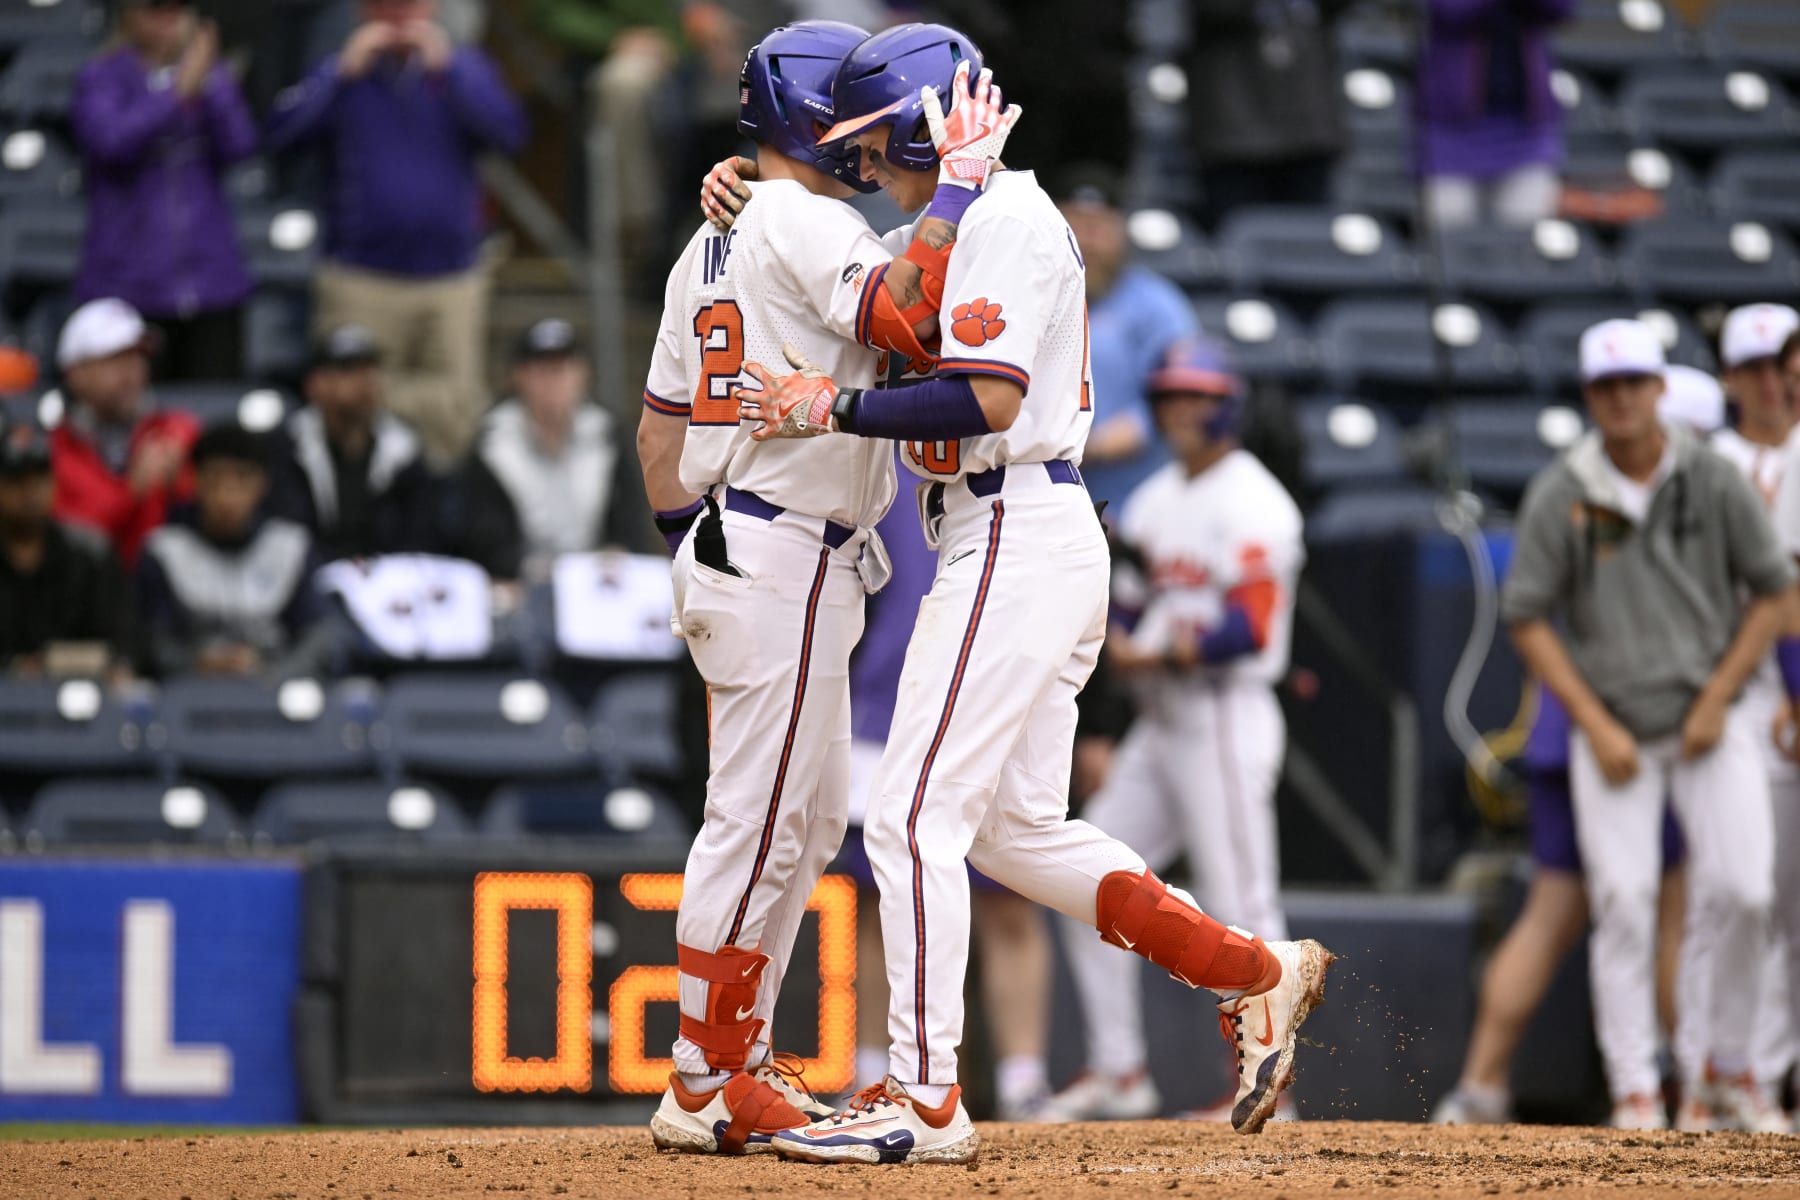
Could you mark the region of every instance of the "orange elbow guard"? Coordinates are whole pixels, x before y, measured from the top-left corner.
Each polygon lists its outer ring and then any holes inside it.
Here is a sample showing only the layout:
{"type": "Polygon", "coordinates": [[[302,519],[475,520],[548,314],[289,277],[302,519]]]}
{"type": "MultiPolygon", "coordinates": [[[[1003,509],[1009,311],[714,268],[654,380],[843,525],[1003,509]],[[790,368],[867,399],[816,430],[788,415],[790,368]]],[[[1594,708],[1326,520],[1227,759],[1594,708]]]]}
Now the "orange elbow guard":
{"type": "Polygon", "coordinates": [[[921,288],[924,298],[923,302],[908,309],[903,315],[916,325],[928,312],[936,313],[941,309],[951,247],[933,248],[915,237],[901,257],[919,267],[921,274],[921,288]]]}
{"type": "Polygon", "coordinates": [[[862,344],[872,349],[898,352],[914,360],[935,359],[935,355],[924,346],[913,327],[918,322],[935,313],[937,307],[924,302],[902,311],[884,286],[887,265],[869,274],[864,291],[859,333],[862,344]]]}

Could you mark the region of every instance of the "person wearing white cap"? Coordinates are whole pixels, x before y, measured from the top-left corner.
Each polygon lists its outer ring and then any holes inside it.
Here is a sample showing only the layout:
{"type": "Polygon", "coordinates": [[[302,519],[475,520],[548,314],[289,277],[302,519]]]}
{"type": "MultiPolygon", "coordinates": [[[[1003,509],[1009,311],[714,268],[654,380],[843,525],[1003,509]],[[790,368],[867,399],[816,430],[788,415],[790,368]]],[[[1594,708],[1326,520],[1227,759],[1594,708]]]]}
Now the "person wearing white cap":
{"type": "Polygon", "coordinates": [[[1695,436],[1705,439],[1720,431],[1726,425],[1726,400],[1721,384],[1715,376],[1699,368],[1670,363],[1665,369],[1665,392],[1658,404],[1658,416],[1665,426],[1679,425],[1695,436]]]}
{"type": "Polygon", "coordinates": [[[198,422],[188,413],[156,409],[148,390],[149,358],[155,340],[138,311],[120,299],[93,300],[77,309],[63,326],[56,357],[63,376],[64,413],[52,436],[52,458],[56,481],[56,518],[96,529],[110,539],[125,566],[132,566],[144,537],[164,521],[170,501],[185,499],[191,491],[191,474],[184,469],[188,450],[200,431],[198,422]]]}
{"type": "Polygon", "coordinates": [[[1670,795],[1689,848],[1690,902],[1680,971],[1684,1003],[1677,1043],[1694,1046],[1712,1073],[1708,1091],[1715,1104],[1745,1114],[1764,1103],[1750,1070],[1755,989],[1743,987],[1764,961],[1774,885],[1773,823],[1766,775],[1740,692],[1773,643],[1791,598],[1796,568],[1777,541],[1762,504],[1742,474],[1679,427],[1665,427],[1656,415],[1666,370],[1661,342],[1642,322],[1615,319],[1586,330],[1579,346],[1584,396],[1594,428],[1533,480],[1522,505],[1501,611],[1526,666],[1563,702],[1571,717],[1570,776],[1577,835],[1594,923],[1590,959],[1597,1025],[1618,1127],[1666,1128],[1657,1063],[1654,954],[1664,798],[1670,795]]]}
{"type": "Polygon", "coordinates": [[[1800,312],[1779,304],[1754,304],[1733,309],[1727,315],[1721,332],[1720,349],[1724,389],[1736,414],[1735,428],[1720,431],[1712,440],[1713,447],[1745,471],[1767,502],[1772,501],[1780,480],[1782,457],[1780,451],[1795,423],[1795,411],[1781,368],[1780,353],[1787,338],[1800,328],[1800,312]]]}

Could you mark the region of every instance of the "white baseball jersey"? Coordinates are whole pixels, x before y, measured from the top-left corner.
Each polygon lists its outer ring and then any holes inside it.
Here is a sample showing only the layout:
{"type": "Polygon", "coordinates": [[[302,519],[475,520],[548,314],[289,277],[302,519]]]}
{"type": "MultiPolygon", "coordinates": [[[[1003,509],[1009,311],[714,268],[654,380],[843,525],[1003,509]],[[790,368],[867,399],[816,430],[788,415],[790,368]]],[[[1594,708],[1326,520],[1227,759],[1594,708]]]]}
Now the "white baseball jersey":
{"type": "Polygon", "coordinates": [[[1766,506],[1772,506],[1783,475],[1785,447],[1768,446],[1748,440],[1736,430],[1727,428],[1715,432],[1710,439],[1711,448],[1737,466],[1753,484],[1766,506]]]}
{"type": "Polygon", "coordinates": [[[919,476],[946,481],[1004,464],[1066,460],[1079,463],[1093,415],[1084,267],[1066,222],[1030,171],[1002,171],[994,176],[985,193],[967,210],[948,264],[940,318],[942,337],[940,373],[985,374],[1014,380],[1026,388],[1019,415],[1008,430],[950,442],[908,442],[902,457],[919,476]]]}
{"type": "Polygon", "coordinates": [[[1304,557],[1301,514],[1286,490],[1252,454],[1237,448],[1192,478],[1180,462],[1166,464],[1130,494],[1121,517],[1120,536],[1144,555],[1149,579],[1132,580],[1133,572],[1121,571],[1114,591],[1121,605],[1142,612],[1131,637],[1143,650],[1165,651],[1177,629],[1212,630],[1224,619],[1229,593],[1264,581],[1273,584],[1273,604],[1251,618],[1265,622],[1266,640],[1262,650],[1195,673],[1209,682],[1250,681],[1273,685],[1284,675],[1289,661],[1295,592],[1304,557]]]}
{"type": "MultiPolygon", "coordinates": [[[[730,393],[735,386],[756,386],[742,366],[755,361],[777,375],[791,371],[782,354],[783,343],[798,345],[841,386],[870,387],[876,382],[876,354],[856,342],[867,274],[895,256],[859,213],[840,201],[814,195],[795,181],[778,180],[752,185],[754,199],[727,234],[702,225],[669,275],[661,324],[643,400],[652,410],[689,419],[679,471],[683,487],[700,494],[725,483],[787,509],[857,527],[871,526],[886,512],[896,491],[888,442],[846,437],[753,441],[730,393]]],[[[912,235],[910,225],[888,234],[888,241],[903,247],[912,235]]]]}

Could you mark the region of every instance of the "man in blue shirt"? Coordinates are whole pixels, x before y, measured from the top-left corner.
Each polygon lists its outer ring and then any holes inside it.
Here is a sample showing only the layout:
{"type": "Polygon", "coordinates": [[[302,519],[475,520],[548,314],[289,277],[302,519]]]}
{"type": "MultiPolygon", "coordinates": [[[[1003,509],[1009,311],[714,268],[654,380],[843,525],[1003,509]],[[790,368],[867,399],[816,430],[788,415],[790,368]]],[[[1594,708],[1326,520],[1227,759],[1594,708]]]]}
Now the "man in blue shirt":
{"type": "Polygon", "coordinates": [[[1103,165],[1085,164],[1069,168],[1057,182],[1054,195],[1075,236],[1086,271],[1091,357],[1096,413],[1080,468],[1091,496],[1118,506],[1145,477],[1169,460],[1167,452],[1155,436],[1144,385],[1172,343],[1198,335],[1198,323],[1185,297],[1174,285],[1142,266],[1128,263],[1129,248],[1119,177],[1103,165]]]}
{"type": "Polygon", "coordinates": [[[323,60],[301,84],[281,96],[267,134],[274,151],[318,150],[325,163],[325,262],[318,273],[316,322],[320,332],[355,323],[374,332],[390,370],[390,406],[419,429],[431,457],[442,466],[466,450],[485,406],[483,355],[488,284],[479,260],[483,236],[476,162],[484,151],[517,152],[525,139],[525,117],[488,58],[476,49],[456,46],[436,18],[437,0],[362,0],[360,23],[338,53],[323,60]]]}

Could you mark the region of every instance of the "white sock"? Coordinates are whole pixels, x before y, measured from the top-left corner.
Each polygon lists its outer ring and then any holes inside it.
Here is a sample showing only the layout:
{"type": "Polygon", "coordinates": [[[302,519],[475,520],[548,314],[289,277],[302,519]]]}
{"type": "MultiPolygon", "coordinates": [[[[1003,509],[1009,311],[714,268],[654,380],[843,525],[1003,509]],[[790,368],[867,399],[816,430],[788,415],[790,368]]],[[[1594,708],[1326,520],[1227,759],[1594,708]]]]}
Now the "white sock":
{"type": "Polygon", "coordinates": [[[858,1046],[855,1058],[855,1088],[858,1090],[881,1081],[888,1073],[889,1055],[887,1047],[858,1046]]]}
{"type": "Polygon", "coordinates": [[[729,1072],[718,1071],[705,1073],[680,1072],[680,1078],[683,1084],[689,1091],[697,1093],[709,1092],[723,1085],[731,1077],[729,1072]]]}
{"type": "Polygon", "coordinates": [[[928,1108],[936,1108],[942,1106],[947,1098],[953,1085],[934,1085],[915,1083],[905,1083],[903,1087],[908,1096],[928,1108]]]}
{"type": "Polygon", "coordinates": [[[772,1047],[766,1043],[758,1043],[752,1047],[746,1061],[746,1070],[753,1071],[768,1061],[772,1058],[772,1047]]]}
{"type": "Polygon", "coordinates": [[[996,1067],[996,1087],[1002,1104],[1018,1104],[1047,1092],[1047,1069],[1042,1055],[1011,1055],[1000,1060],[996,1067]]]}

